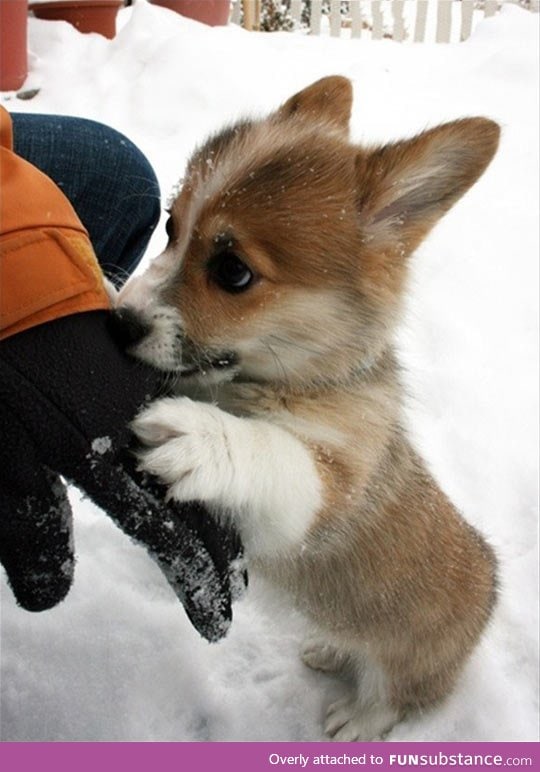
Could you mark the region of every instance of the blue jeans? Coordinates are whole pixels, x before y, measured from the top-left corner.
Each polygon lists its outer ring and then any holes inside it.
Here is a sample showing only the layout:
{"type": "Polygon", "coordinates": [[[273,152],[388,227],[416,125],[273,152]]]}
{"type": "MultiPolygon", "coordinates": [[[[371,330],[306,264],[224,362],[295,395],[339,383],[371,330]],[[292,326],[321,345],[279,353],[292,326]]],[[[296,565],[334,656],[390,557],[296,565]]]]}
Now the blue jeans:
{"type": "Polygon", "coordinates": [[[142,258],[160,215],[160,190],[155,174],[147,159],[133,143],[114,129],[90,120],[63,116],[13,113],[14,150],[53,179],[69,199],[88,232],[104,273],[119,286],[126,279],[142,258]]]}

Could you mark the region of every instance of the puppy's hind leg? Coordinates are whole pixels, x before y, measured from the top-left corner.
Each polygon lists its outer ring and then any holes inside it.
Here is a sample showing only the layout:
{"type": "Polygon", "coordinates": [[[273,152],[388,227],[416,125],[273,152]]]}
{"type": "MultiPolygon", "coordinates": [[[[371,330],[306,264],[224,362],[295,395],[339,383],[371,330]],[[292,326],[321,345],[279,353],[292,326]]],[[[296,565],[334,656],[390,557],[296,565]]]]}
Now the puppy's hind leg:
{"type": "Polygon", "coordinates": [[[336,741],[369,741],[382,739],[401,718],[399,711],[391,705],[386,673],[362,653],[354,657],[355,681],[353,692],[348,696],[330,705],[327,711],[325,726],[325,732],[336,741]]]}

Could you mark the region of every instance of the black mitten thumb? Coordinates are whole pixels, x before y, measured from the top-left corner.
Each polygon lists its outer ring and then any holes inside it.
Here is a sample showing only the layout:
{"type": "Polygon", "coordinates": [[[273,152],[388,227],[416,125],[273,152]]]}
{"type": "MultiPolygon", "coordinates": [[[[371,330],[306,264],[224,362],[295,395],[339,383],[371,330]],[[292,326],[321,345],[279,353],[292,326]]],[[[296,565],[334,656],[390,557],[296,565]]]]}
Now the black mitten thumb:
{"type": "Polygon", "coordinates": [[[0,423],[3,435],[0,451],[0,469],[3,473],[0,491],[0,560],[6,571],[9,583],[19,605],[30,611],[41,611],[53,607],[65,597],[71,585],[74,568],[71,510],[65,487],[58,475],[42,466],[36,455],[33,445],[24,428],[11,413],[0,408],[0,423]]]}

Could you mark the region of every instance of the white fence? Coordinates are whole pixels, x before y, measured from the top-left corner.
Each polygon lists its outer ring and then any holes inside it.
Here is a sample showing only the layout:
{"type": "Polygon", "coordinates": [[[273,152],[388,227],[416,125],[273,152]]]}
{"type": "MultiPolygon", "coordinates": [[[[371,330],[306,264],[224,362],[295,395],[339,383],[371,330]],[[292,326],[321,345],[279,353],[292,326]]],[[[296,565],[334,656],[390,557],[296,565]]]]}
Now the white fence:
{"type": "Polygon", "coordinates": [[[479,18],[496,15],[504,4],[516,4],[535,12],[539,11],[540,2],[536,0],[484,0],[480,3],[476,0],[347,0],[310,0],[235,0],[233,5],[232,20],[250,30],[265,29],[265,22],[278,16],[285,22],[285,29],[304,29],[309,34],[319,35],[326,33],[336,37],[343,36],[376,39],[388,38],[396,41],[431,42],[445,43],[465,40],[470,36],[474,22],[479,18]]]}

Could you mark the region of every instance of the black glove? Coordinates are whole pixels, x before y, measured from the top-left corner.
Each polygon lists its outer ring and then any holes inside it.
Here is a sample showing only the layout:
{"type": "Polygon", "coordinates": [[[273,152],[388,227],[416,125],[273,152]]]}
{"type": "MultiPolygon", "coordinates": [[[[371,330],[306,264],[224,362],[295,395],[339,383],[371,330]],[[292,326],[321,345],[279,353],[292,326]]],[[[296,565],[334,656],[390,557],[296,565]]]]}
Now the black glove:
{"type": "Polygon", "coordinates": [[[74,563],[70,507],[60,475],[76,485],[102,508],[124,532],[143,545],[158,563],[199,633],[212,642],[226,634],[231,618],[231,593],[244,583],[239,558],[242,551],[236,535],[216,523],[199,505],[164,504],[164,488],[138,474],[128,447],[130,440],[129,423],[143,403],[160,392],[162,375],[121,353],[107,332],[107,312],[97,311],[67,316],[14,335],[0,343],[0,425],[3,431],[0,446],[0,558],[18,603],[27,609],[37,611],[52,607],[66,595],[72,582],[74,563]]]}

